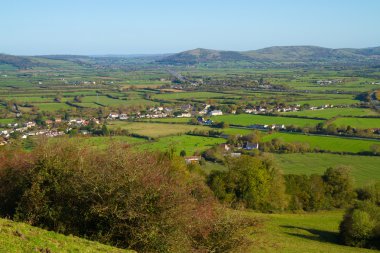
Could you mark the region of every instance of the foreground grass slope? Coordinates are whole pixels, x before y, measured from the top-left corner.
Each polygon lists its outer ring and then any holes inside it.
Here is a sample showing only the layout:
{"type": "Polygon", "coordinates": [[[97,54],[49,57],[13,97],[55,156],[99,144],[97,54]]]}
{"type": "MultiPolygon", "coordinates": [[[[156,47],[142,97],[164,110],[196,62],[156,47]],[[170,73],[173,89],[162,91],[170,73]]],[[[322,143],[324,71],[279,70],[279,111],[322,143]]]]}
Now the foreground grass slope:
{"type": "Polygon", "coordinates": [[[0,252],[6,252],[10,253],[15,252],[90,252],[133,252],[135,251],[124,250],[116,248],[91,241],[72,236],[67,236],[38,228],[22,223],[15,222],[5,219],[0,219],[0,252]]]}
{"type": "Polygon", "coordinates": [[[255,242],[255,246],[250,252],[265,252],[302,253],[306,252],[311,253],[352,253],[377,252],[379,251],[360,248],[356,248],[340,245],[338,234],[339,224],[343,216],[343,211],[328,211],[323,212],[300,214],[258,214],[252,213],[254,216],[263,218],[266,222],[258,231],[251,235],[255,242]]]}

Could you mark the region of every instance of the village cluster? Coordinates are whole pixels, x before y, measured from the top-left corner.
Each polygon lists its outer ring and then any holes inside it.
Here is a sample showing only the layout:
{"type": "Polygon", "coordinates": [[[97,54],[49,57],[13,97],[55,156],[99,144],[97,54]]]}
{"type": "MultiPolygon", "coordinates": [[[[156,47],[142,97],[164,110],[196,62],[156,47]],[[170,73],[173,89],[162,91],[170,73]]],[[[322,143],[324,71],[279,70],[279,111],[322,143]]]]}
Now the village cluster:
{"type": "MultiPolygon", "coordinates": [[[[213,121],[209,118],[204,117],[220,116],[225,113],[236,114],[237,110],[233,110],[229,112],[225,112],[215,107],[208,104],[204,104],[201,110],[197,110],[192,104],[185,104],[175,108],[161,106],[151,107],[143,112],[139,111],[132,113],[120,113],[112,112],[104,119],[91,118],[87,119],[80,118],[76,119],[64,120],[60,118],[55,118],[54,120],[48,119],[45,120],[43,125],[37,125],[35,121],[28,121],[23,124],[17,123],[11,123],[4,126],[5,130],[0,130],[0,145],[4,145],[8,143],[9,139],[13,136],[20,136],[20,138],[25,139],[29,136],[43,135],[49,137],[57,137],[69,133],[72,128],[78,128],[88,126],[91,121],[96,125],[100,125],[103,120],[128,120],[149,119],[168,118],[172,117],[183,118],[196,118],[198,124],[207,125],[212,125],[213,121]],[[65,126],[65,128],[60,127],[60,131],[57,126],[65,126]]],[[[271,108],[263,106],[254,106],[239,109],[244,113],[251,114],[265,114],[279,112],[288,112],[301,110],[300,105],[290,105],[288,106],[279,106],[271,108]]],[[[249,126],[249,128],[261,130],[284,130],[286,129],[285,125],[274,124],[270,125],[253,124],[249,126]]],[[[324,109],[333,107],[333,105],[325,105],[318,107],[309,107],[310,110],[324,109]]],[[[90,133],[86,130],[81,130],[80,133],[85,134],[90,133]]]]}

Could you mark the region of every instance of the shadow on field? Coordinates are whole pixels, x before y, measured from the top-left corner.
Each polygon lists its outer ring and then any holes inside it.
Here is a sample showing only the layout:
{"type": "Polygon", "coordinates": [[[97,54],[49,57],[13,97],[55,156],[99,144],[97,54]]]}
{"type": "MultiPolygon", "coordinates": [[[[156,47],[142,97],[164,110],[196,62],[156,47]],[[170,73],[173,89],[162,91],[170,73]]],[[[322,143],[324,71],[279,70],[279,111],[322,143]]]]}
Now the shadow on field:
{"type": "Polygon", "coordinates": [[[339,243],[339,234],[335,232],[320,230],[316,229],[304,228],[295,226],[283,225],[281,227],[295,230],[294,229],[306,231],[310,233],[311,233],[311,235],[307,235],[299,233],[295,231],[289,232],[285,232],[286,234],[303,238],[321,242],[339,243]]]}

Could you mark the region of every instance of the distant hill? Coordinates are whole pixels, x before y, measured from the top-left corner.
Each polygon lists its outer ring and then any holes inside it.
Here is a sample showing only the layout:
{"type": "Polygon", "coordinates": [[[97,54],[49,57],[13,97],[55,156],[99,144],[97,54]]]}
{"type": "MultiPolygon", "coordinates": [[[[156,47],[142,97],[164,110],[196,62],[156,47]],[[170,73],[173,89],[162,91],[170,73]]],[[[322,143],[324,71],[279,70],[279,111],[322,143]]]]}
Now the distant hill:
{"type": "Polygon", "coordinates": [[[0,64],[6,64],[11,65],[17,68],[22,69],[26,69],[34,67],[43,65],[44,64],[34,62],[30,57],[16,56],[4,54],[0,54],[0,64]]]}
{"type": "Polygon", "coordinates": [[[241,61],[250,60],[250,57],[239,52],[231,51],[221,51],[198,48],[196,49],[187,51],[165,57],[157,62],[163,63],[184,64],[192,64],[208,62],[219,61],[241,61]]]}
{"type": "Polygon", "coordinates": [[[237,51],[225,51],[205,49],[196,49],[182,52],[165,57],[157,61],[158,62],[164,64],[170,64],[174,65],[183,64],[189,65],[201,63],[226,62],[246,61],[253,64],[257,63],[262,64],[334,64],[361,64],[365,63],[380,64],[380,47],[360,49],[333,49],[314,46],[276,46],[257,50],[245,51],[241,52],[237,51]]]}
{"type": "Polygon", "coordinates": [[[0,65],[5,64],[10,65],[19,69],[30,69],[36,67],[66,68],[68,66],[85,66],[91,68],[124,68],[140,66],[148,64],[151,66],[159,64],[166,65],[184,65],[207,64],[227,64],[234,63],[255,66],[295,66],[328,65],[340,66],[363,65],[380,66],[380,47],[357,49],[349,48],[335,49],[313,46],[275,46],[257,50],[243,51],[231,51],[215,50],[199,48],[174,54],[132,55],[103,55],[93,56],[71,55],[53,55],[31,56],[16,56],[4,54],[0,54],[0,65]]]}

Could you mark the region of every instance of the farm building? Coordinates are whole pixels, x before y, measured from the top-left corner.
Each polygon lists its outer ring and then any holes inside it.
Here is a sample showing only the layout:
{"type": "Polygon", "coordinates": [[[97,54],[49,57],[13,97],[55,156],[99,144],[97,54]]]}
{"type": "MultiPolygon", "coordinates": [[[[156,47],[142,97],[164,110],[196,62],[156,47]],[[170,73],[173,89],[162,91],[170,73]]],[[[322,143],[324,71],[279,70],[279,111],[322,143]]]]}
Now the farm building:
{"type": "Polygon", "coordinates": [[[209,114],[211,116],[218,116],[223,115],[222,111],[220,110],[212,110],[214,111],[210,111],[209,114]]]}
{"type": "Polygon", "coordinates": [[[188,157],[184,157],[186,164],[190,164],[199,163],[199,162],[201,159],[201,157],[199,156],[186,156],[188,157]]]}

